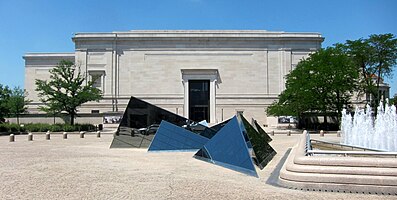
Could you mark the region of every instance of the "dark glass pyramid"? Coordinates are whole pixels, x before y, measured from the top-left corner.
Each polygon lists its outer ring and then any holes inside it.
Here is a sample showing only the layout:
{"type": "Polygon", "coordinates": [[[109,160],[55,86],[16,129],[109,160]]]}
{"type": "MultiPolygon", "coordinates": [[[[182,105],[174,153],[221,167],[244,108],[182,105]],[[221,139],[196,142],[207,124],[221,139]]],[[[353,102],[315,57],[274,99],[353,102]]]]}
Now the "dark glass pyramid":
{"type": "Polygon", "coordinates": [[[134,97],[131,97],[123,116],[110,148],[147,148],[150,144],[162,120],[164,120],[177,126],[186,128],[186,129],[203,136],[207,138],[212,138],[216,133],[216,131],[190,120],[144,101],[134,97]]]}
{"type": "Polygon", "coordinates": [[[245,119],[243,115],[239,115],[239,119],[241,120],[242,124],[242,128],[248,138],[249,142],[251,145],[253,149],[253,151],[255,155],[254,159],[256,164],[262,169],[266,166],[269,161],[273,158],[276,153],[274,149],[269,145],[267,140],[269,140],[262,134],[257,132],[251,124],[245,119]]]}
{"type": "Polygon", "coordinates": [[[256,128],[257,131],[262,135],[263,135],[266,141],[267,143],[268,141],[268,143],[272,141],[272,138],[267,134],[265,130],[263,130],[261,126],[258,124],[256,120],[253,120],[253,123],[256,128]]]}
{"type": "Polygon", "coordinates": [[[200,135],[194,133],[181,127],[175,125],[163,120],[160,125],[147,151],[186,151],[197,150],[204,146],[204,145],[209,139],[200,135]]]}
{"type": "Polygon", "coordinates": [[[236,116],[235,116],[222,128],[218,132],[215,136],[211,139],[196,153],[194,157],[200,159],[222,166],[231,169],[253,176],[258,177],[248,148],[247,143],[243,135],[243,131],[240,126],[236,116]]]}

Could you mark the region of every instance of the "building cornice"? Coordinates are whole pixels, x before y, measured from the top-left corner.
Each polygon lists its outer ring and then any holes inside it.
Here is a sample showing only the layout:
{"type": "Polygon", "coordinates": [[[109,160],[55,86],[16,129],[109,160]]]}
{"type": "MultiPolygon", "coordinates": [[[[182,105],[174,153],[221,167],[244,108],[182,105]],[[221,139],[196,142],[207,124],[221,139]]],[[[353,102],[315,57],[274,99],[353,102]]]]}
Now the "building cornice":
{"type": "Polygon", "coordinates": [[[75,42],[81,40],[133,40],[156,39],[176,39],[180,40],[187,39],[191,39],[195,38],[200,39],[206,38],[207,39],[241,39],[248,40],[246,39],[257,40],[264,40],[268,39],[275,40],[310,40],[323,41],[324,39],[320,33],[300,32],[287,32],[275,31],[253,30],[135,30],[133,31],[117,32],[89,33],[76,33],[72,39],[75,42]]]}
{"type": "Polygon", "coordinates": [[[38,59],[42,60],[43,58],[50,59],[54,59],[65,58],[74,59],[75,57],[75,53],[26,53],[23,57],[23,59],[27,60],[28,59],[38,59]]]}

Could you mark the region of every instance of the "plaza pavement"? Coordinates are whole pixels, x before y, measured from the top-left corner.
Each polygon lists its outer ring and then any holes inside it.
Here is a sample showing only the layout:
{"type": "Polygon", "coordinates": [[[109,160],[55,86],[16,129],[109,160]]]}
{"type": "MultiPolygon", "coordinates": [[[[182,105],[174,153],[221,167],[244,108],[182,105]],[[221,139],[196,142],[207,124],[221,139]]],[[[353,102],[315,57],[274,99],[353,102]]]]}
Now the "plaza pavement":
{"type": "MultiPolygon", "coordinates": [[[[396,196],[304,191],[288,189],[277,186],[278,170],[282,164],[286,153],[298,140],[298,135],[294,134],[290,136],[282,135],[274,135],[271,144],[278,154],[274,158],[263,170],[257,169],[260,178],[251,177],[222,167],[192,158],[194,152],[148,153],[143,149],[109,149],[113,135],[103,133],[101,138],[97,138],[95,134],[86,134],[85,138],[79,138],[79,135],[70,135],[65,141],[60,134],[53,134],[50,141],[45,140],[45,134],[34,135],[34,141],[27,141],[27,135],[16,135],[16,141],[11,143],[8,136],[0,136],[0,199],[294,199],[309,199],[313,200],[326,199],[396,199],[396,196]]],[[[332,140],[338,139],[334,135],[324,137],[332,140]]]]}

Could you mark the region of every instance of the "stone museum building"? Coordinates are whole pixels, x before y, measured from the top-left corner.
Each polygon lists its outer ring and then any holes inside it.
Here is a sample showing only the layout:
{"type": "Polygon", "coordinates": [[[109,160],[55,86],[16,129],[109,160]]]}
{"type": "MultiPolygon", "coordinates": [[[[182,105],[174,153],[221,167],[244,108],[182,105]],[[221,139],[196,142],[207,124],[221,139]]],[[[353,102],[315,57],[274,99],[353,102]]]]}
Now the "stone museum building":
{"type": "Polygon", "coordinates": [[[155,30],[100,33],[75,33],[72,39],[75,45],[75,51],[68,53],[28,53],[24,55],[25,63],[25,88],[28,93],[28,97],[32,102],[29,107],[29,114],[41,113],[38,108],[41,104],[35,90],[35,79],[48,79],[50,70],[62,59],[73,61],[84,73],[88,80],[96,79],[94,86],[102,90],[103,98],[100,102],[89,102],[80,107],[78,112],[86,116],[93,115],[92,119],[123,112],[131,96],[136,97],[190,119],[200,121],[204,119],[211,123],[218,123],[231,117],[238,112],[243,112],[247,119],[253,117],[264,125],[272,125],[277,124],[277,119],[266,115],[266,108],[277,99],[279,94],[285,89],[285,76],[296,66],[299,61],[320,48],[324,39],[320,33],[300,33],[257,30],[155,30]]]}

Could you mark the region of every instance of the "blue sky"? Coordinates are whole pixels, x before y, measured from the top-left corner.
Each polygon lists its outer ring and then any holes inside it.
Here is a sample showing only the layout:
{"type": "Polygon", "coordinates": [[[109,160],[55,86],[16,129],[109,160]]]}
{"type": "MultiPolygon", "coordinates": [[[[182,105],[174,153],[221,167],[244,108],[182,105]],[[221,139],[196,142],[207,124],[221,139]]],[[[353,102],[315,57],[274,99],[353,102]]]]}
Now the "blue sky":
{"type": "MultiPolygon", "coordinates": [[[[397,35],[397,0],[335,0],[331,1],[319,0],[303,0],[299,1],[275,0],[271,1],[263,0],[144,0],[140,1],[128,0],[70,0],[64,1],[42,0],[0,0],[0,84],[12,86],[23,86],[24,78],[24,61],[21,57],[28,52],[74,52],[74,46],[71,40],[73,33],[80,32],[105,32],[134,30],[189,29],[193,30],[202,29],[231,29],[235,30],[246,29],[250,30],[254,29],[274,31],[305,32],[320,32],[325,38],[323,47],[329,46],[335,43],[367,37],[371,34],[390,33],[397,35]]],[[[393,77],[387,80],[391,87],[391,95],[397,93],[397,68],[395,68],[393,77]]]]}

